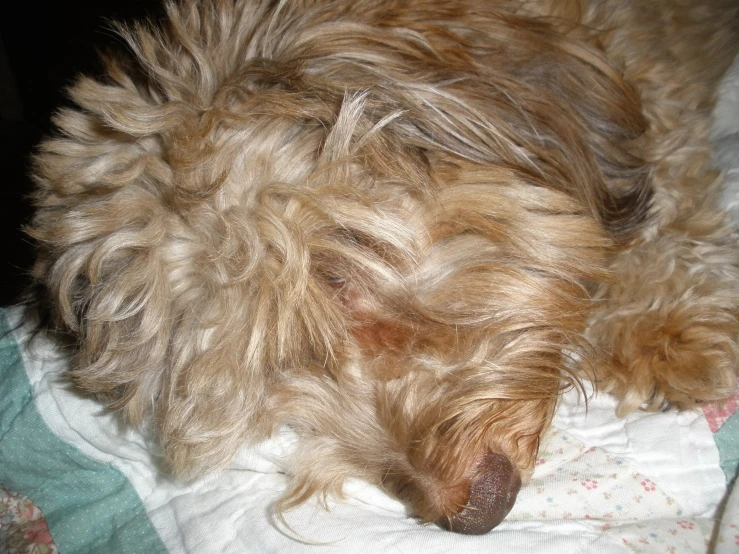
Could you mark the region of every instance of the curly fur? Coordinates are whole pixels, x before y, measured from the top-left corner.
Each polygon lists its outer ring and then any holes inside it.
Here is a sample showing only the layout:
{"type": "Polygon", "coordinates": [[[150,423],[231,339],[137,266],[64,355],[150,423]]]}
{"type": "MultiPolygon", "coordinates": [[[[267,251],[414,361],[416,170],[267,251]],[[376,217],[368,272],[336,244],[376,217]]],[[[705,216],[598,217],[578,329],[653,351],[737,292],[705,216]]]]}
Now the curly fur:
{"type": "Polygon", "coordinates": [[[42,143],[35,165],[38,211],[30,232],[40,247],[34,274],[56,327],[74,339],[70,376],[80,389],[101,398],[135,426],[150,418],[162,444],[167,467],[174,475],[192,477],[226,466],[244,442],[264,440],[279,425],[290,425],[301,438],[290,487],[278,508],[286,509],[316,494],[339,494],[347,476],[364,478],[404,500],[422,521],[452,520],[468,504],[480,462],[489,451],[503,454],[525,481],[562,389],[588,378],[620,399],[620,411],[691,406],[732,396],[739,354],[739,248],[715,201],[721,180],[711,164],[707,137],[714,87],[736,52],[739,16],[733,2],[441,0],[189,0],[168,6],[168,25],[120,28],[133,55],[108,59],[105,79],[80,78],[69,93],[78,107],[57,113],[58,136],[42,143]]]}

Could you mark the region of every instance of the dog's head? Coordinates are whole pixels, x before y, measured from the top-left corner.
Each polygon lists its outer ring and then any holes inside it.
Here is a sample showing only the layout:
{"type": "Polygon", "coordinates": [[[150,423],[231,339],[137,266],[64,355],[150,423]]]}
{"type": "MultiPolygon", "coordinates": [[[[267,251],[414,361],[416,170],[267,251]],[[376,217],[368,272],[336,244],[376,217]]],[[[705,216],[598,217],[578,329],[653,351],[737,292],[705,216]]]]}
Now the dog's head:
{"type": "Polygon", "coordinates": [[[142,26],[123,32],[134,54],[128,61],[109,61],[106,81],[81,78],[70,92],[79,109],[61,111],[56,119],[61,135],[42,144],[36,163],[38,212],[31,232],[40,245],[35,277],[46,290],[56,325],[76,339],[70,375],[80,388],[103,398],[135,425],[150,415],[163,446],[168,467],[177,475],[193,475],[225,466],[245,441],[263,439],[279,425],[290,425],[301,437],[290,488],[279,507],[287,508],[315,494],[340,493],[343,480],[353,475],[374,482],[407,502],[417,516],[459,532],[484,533],[502,520],[531,468],[561,389],[578,381],[569,356],[588,357],[581,334],[590,311],[589,288],[604,280],[607,253],[636,227],[648,201],[644,164],[631,153],[644,126],[634,94],[574,28],[562,28],[480,2],[406,2],[270,2],[254,0],[170,6],[170,26],[162,32],[142,26]]]}

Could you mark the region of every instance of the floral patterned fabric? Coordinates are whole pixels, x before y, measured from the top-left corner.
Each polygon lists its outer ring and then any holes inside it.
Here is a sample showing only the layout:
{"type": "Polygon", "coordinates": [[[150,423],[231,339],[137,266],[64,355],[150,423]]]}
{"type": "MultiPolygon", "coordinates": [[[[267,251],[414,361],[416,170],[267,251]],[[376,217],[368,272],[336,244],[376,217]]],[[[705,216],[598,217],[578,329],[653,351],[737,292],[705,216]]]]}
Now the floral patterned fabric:
{"type": "Polygon", "coordinates": [[[7,554],[56,554],[58,550],[51,536],[43,513],[33,501],[0,485],[0,552],[7,554]]]}
{"type": "Polygon", "coordinates": [[[625,459],[596,447],[589,447],[575,439],[565,431],[554,428],[542,446],[532,486],[537,495],[526,502],[542,508],[532,513],[517,511],[515,516],[520,519],[592,521],[603,535],[612,537],[623,545],[625,551],[634,553],[663,552],[670,554],[708,551],[715,522],[706,518],[686,517],[682,506],[656,483],[633,468],[625,459]]]}
{"type": "Polygon", "coordinates": [[[715,549],[714,554],[736,554],[739,550],[739,489],[735,486],[725,505],[723,516],[719,523],[716,536],[715,549]]]}

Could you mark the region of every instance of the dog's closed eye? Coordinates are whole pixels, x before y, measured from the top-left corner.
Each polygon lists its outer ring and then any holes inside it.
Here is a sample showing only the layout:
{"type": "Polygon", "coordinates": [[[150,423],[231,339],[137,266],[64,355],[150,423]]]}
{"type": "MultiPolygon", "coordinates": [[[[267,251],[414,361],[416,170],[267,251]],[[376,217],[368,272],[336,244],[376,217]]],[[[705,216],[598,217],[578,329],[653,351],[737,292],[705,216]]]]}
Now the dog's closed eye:
{"type": "Polygon", "coordinates": [[[328,284],[334,287],[340,288],[344,286],[346,283],[346,279],[342,278],[343,277],[332,276],[328,276],[324,278],[328,284]]]}

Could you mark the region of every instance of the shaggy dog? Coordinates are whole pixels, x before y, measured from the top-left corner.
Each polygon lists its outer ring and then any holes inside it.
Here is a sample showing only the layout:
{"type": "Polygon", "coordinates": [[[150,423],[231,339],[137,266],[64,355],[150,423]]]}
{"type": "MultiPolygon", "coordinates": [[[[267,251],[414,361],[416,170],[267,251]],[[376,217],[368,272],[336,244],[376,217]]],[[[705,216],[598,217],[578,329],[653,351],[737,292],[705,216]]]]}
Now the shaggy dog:
{"type": "Polygon", "coordinates": [[[165,28],[141,25],[120,29],[133,55],[109,59],[103,79],[80,78],[69,93],[78,107],[56,114],[59,135],[43,143],[35,161],[37,213],[30,232],[40,247],[34,275],[52,326],[73,341],[70,377],[80,390],[98,397],[133,425],[151,424],[161,442],[165,465],[174,475],[189,478],[225,467],[245,443],[263,440],[284,424],[300,436],[290,486],[276,508],[283,511],[315,495],[339,494],[347,477],[363,478],[404,501],[418,518],[463,533],[485,533],[502,521],[526,481],[562,390],[589,381],[620,399],[619,410],[680,408],[722,400],[734,394],[739,350],[739,252],[735,236],[715,202],[721,180],[711,164],[707,138],[714,90],[739,45],[736,1],[538,0],[188,0],[169,7],[165,28]]]}

